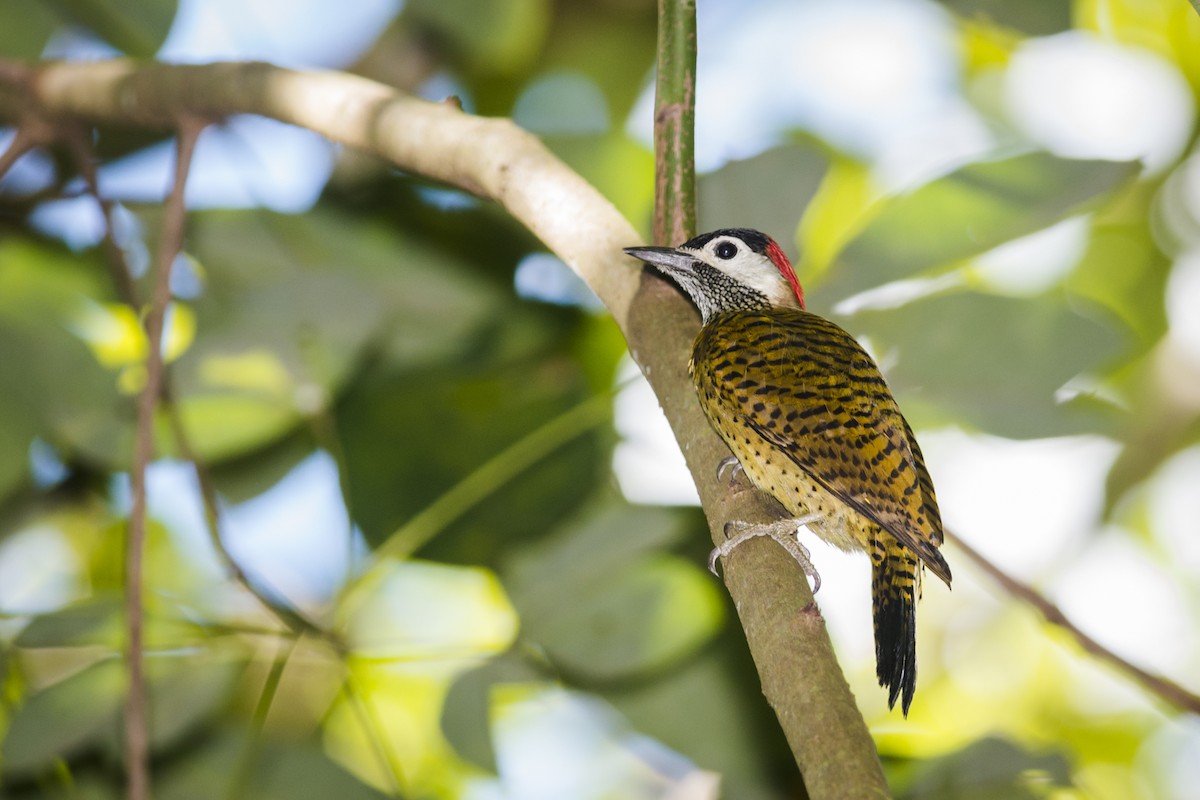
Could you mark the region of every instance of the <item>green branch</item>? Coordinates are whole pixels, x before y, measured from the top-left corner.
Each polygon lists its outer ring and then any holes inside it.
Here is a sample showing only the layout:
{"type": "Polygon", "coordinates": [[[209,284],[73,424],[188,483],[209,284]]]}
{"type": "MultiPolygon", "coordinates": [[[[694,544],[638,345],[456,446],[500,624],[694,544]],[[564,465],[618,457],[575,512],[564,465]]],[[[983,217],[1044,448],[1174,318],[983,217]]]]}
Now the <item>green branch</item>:
{"type": "Polygon", "coordinates": [[[539,462],[564,445],[610,419],[612,400],[611,394],[603,393],[592,397],[536,429],[489,460],[456,484],[393,533],[376,550],[377,557],[406,558],[426,544],[464,514],[521,473],[539,462]]]}
{"type": "Polygon", "coordinates": [[[657,71],[654,128],[656,163],[653,243],[660,245],[679,244],[696,234],[695,176],[694,169],[694,132],[696,33],[695,0],[659,0],[659,17],[657,47],[657,71]]]}

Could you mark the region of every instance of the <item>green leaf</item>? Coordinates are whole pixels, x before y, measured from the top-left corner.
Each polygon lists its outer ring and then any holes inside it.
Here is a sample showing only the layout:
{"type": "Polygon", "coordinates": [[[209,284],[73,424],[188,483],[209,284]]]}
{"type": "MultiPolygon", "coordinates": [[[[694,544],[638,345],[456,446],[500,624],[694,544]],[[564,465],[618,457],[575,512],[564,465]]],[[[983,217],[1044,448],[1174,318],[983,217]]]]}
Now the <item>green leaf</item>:
{"type": "MultiPolygon", "coordinates": [[[[587,390],[585,377],[573,360],[551,348],[565,344],[561,335],[537,323],[538,316],[514,311],[506,317],[504,328],[481,347],[474,361],[448,363],[437,369],[366,376],[338,407],[338,430],[342,433],[351,497],[350,504],[368,542],[377,546],[408,520],[486,462],[583,401],[587,390]],[[504,351],[513,346],[525,351],[532,344],[536,354],[514,358],[504,351]]],[[[540,535],[590,494],[602,468],[598,453],[599,432],[573,439],[535,465],[511,476],[477,507],[469,509],[420,553],[432,559],[488,564],[515,539],[540,535]]]]}
{"type": "Polygon", "coordinates": [[[680,543],[686,536],[686,518],[675,510],[650,506],[635,506],[608,492],[601,492],[573,517],[562,524],[547,538],[526,543],[506,553],[502,565],[502,576],[524,618],[552,612],[562,604],[563,593],[573,593],[585,584],[604,584],[608,574],[680,543]]]}
{"type": "Polygon", "coordinates": [[[1194,385],[1199,377],[1194,366],[1186,365],[1186,357],[1172,359],[1170,354],[1173,343],[1169,338],[1150,351],[1122,376],[1121,386],[1128,403],[1128,412],[1124,417],[1125,424],[1117,435],[1122,447],[1105,480],[1105,516],[1110,515],[1129,491],[1147,479],[1170,457],[1200,441],[1200,410],[1192,403],[1180,401],[1179,389],[1170,387],[1173,382],[1178,386],[1194,385]]]}
{"type": "Polygon", "coordinates": [[[1104,517],[1108,519],[1128,493],[1156,472],[1162,464],[1176,454],[1200,442],[1200,414],[1184,412],[1177,408],[1170,410],[1164,418],[1134,425],[1123,434],[1121,451],[1106,476],[1104,490],[1104,517]]]}
{"type": "Polygon", "coordinates": [[[647,558],[608,575],[604,586],[580,587],[574,603],[563,605],[560,612],[526,622],[527,634],[543,644],[554,661],[573,674],[594,680],[610,681],[636,677],[670,665],[690,655],[713,636],[724,620],[718,586],[707,572],[690,561],[666,554],[647,558]]]}
{"type": "MultiPolygon", "coordinates": [[[[633,620],[617,620],[615,624],[629,624],[626,641],[579,643],[580,632],[571,629],[571,624],[584,624],[590,611],[625,591],[637,591],[637,572],[646,568],[663,548],[679,543],[685,534],[684,515],[662,508],[632,506],[605,492],[571,520],[545,539],[525,543],[505,555],[501,577],[522,620],[523,638],[556,656],[563,651],[578,662],[581,649],[608,650],[601,659],[616,663],[621,649],[644,628],[647,607],[641,607],[633,620]],[[619,586],[611,586],[612,576],[632,576],[618,580],[619,586]]],[[[447,737],[459,753],[486,769],[494,770],[494,754],[488,728],[493,685],[543,680],[547,677],[531,662],[518,656],[519,650],[498,657],[459,678],[450,689],[443,711],[442,725],[447,737]]],[[[695,611],[700,621],[685,620],[681,639],[708,637],[707,626],[719,623],[721,612],[707,613],[712,598],[704,597],[695,611]]],[[[656,653],[666,662],[694,649],[694,641],[675,640],[656,653]]],[[[642,670],[655,660],[654,647],[634,648],[632,669],[642,670]]],[[[684,603],[695,588],[688,577],[679,601],[684,603]]],[[[666,571],[681,568],[674,560],[666,571]]],[[[702,575],[705,584],[713,583],[702,575]]]]}
{"type": "Polygon", "coordinates": [[[457,55],[475,69],[512,74],[527,68],[539,54],[549,30],[551,8],[548,0],[496,0],[481,4],[473,0],[409,0],[404,11],[406,17],[438,33],[453,45],[457,55]]]}
{"type": "MultiPolygon", "coordinates": [[[[4,419],[4,424],[0,426],[0,503],[27,481],[30,445],[38,432],[38,421],[25,409],[11,403],[6,397],[0,396],[0,419],[4,419]]],[[[5,334],[0,329],[0,362],[10,350],[3,340],[5,334]]]]}
{"type": "MultiPolygon", "coordinates": [[[[199,453],[209,463],[244,455],[281,439],[305,417],[329,403],[370,353],[385,350],[391,363],[405,367],[455,359],[466,350],[489,314],[496,293],[448,254],[376,224],[317,209],[300,217],[248,211],[217,211],[194,214],[189,219],[189,248],[206,283],[203,295],[194,302],[198,328],[195,343],[173,368],[181,411],[199,453]]],[[[146,215],[150,231],[156,212],[146,215]]]]}
{"type": "Polygon", "coordinates": [[[383,559],[374,565],[339,602],[336,611],[336,626],[343,634],[347,647],[356,655],[374,659],[427,659],[438,661],[449,659],[474,659],[495,654],[507,648],[515,637],[518,619],[494,573],[481,568],[457,567],[421,561],[398,561],[383,559]]]}
{"type": "Polygon", "coordinates": [[[925,298],[898,308],[857,312],[845,325],[857,338],[867,337],[885,369],[886,378],[913,425],[960,423],[1000,435],[1021,438],[1063,435],[1107,429],[1106,421],[1071,404],[1060,404],[1054,396],[1070,379],[1112,363],[1128,345],[1121,335],[1070,308],[1061,293],[1053,292],[1030,298],[1015,298],[960,291],[925,298]]]}
{"type": "MultiPolygon", "coordinates": [[[[47,769],[56,759],[72,757],[99,746],[116,756],[122,750],[119,727],[127,683],[127,668],[117,656],[106,658],[59,682],[30,695],[14,715],[0,751],[6,773],[23,774],[47,769]]],[[[147,722],[154,750],[168,749],[224,708],[246,663],[240,653],[206,650],[183,656],[148,652],[145,659],[150,716],[147,722]]]]}
{"type": "Polygon", "coordinates": [[[870,169],[867,165],[845,157],[837,157],[832,160],[815,193],[805,208],[796,234],[800,249],[800,258],[795,267],[803,285],[818,282],[820,277],[834,262],[848,241],[858,234],[878,210],[878,190],[871,181],[870,169]]]}
{"type": "Polygon", "coordinates": [[[51,779],[35,782],[19,782],[15,787],[3,785],[5,800],[121,800],[126,797],[126,789],[120,777],[99,767],[88,767],[62,769],[51,779]]]}
{"type": "Polygon", "coordinates": [[[947,267],[1023,235],[1033,233],[1087,207],[1136,175],[1140,167],[1133,163],[1063,159],[1039,152],[997,161],[971,164],[906,194],[890,199],[847,247],[838,262],[811,294],[819,294],[823,302],[852,295],[874,286],[909,277],[937,267],[947,267]]]}
{"type": "Polygon", "coordinates": [[[596,680],[623,679],[661,669],[690,654],[719,630],[725,615],[718,585],[695,563],[657,551],[682,533],[680,516],[666,510],[631,507],[617,502],[598,506],[545,541],[529,545],[513,556],[504,569],[505,581],[520,612],[525,636],[543,646],[553,660],[573,674],[596,680]]]}
{"type": "Polygon", "coordinates": [[[30,696],[12,717],[0,753],[6,774],[27,773],[46,768],[58,758],[69,758],[95,743],[108,731],[119,713],[125,685],[125,671],[120,659],[115,657],[101,661],[66,679],[30,696]]]}
{"type": "Polygon", "coordinates": [[[958,16],[970,20],[979,20],[1002,25],[1032,36],[1048,36],[1071,28],[1071,18],[1072,4],[1066,0],[940,0],[944,5],[958,16]]]}
{"type": "Polygon", "coordinates": [[[225,501],[235,504],[251,499],[266,491],[283,479],[289,472],[313,453],[315,446],[310,429],[299,429],[279,441],[239,458],[224,462],[211,470],[214,484],[225,501]]]}
{"type": "Polygon", "coordinates": [[[1144,346],[1154,343],[1166,332],[1167,324],[1164,300],[1171,262],[1156,244],[1147,221],[1143,218],[1135,222],[1098,222],[1093,225],[1087,251],[1068,277],[1066,283],[1068,289],[1109,309],[1126,324],[1144,346]]]}
{"type": "Polygon", "coordinates": [[[490,733],[490,707],[493,687],[507,683],[523,683],[541,680],[547,678],[525,660],[510,652],[487,661],[484,665],[463,674],[452,685],[443,704],[441,722],[443,732],[457,754],[489,772],[497,772],[495,753],[490,733]]]}
{"type": "Polygon", "coordinates": [[[757,228],[777,239],[788,252],[792,251],[795,234],[803,212],[817,193],[829,168],[829,157],[813,148],[794,144],[777,147],[746,160],[730,162],[715,172],[702,176],[698,182],[699,227],[701,231],[737,226],[757,228]]]}
{"type": "Polygon", "coordinates": [[[128,423],[132,404],[117,393],[115,376],[105,370],[74,331],[82,318],[98,301],[108,300],[100,264],[92,258],[68,255],[65,251],[31,239],[13,236],[0,240],[0,362],[4,369],[5,387],[0,403],[11,447],[0,448],[0,493],[25,479],[29,443],[36,435],[65,450],[68,459],[80,451],[102,464],[122,461],[128,452],[128,423]]]}
{"type": "MultiPolygon", "coordinates": [[[[543,138],[548,147],[616,206],[621,213],[630,219],[648,218],[653,212],[653,154],[627,136],[619,128],[602,134],[590,135],[548,135],[543,138]]],[[[556,108],[553,113],[562,113],[556,108]]]]}
{"type": "Polygon", "coordinates": [[[1052,795],[1054,789],[1068,789],[1072,786],[1070,763],[1061,753],[1036,754],[1002,739],[984,738],[948,755],[916,764],[904,790],[896,794],[900,799],[942,800],[969,797],[973,800],[1034,800],[1052,795]]]}
{"type": "Polygon", "coordinates": [[[32,60],[38,58],[42,53],[50,37],[58,26],[59,18],[50,4],[44,0],[6,0],[0,3],[0,55],[9,58],[32,60]]]}
{"type": "MultiPolygon", "coordinates": [[[[237,648],[225,651],[210,649],[192,655],[156,654],[150,651],[145,659],[150,692],[149,698],[151,745],[155,752],[170,749],[220,713],[226,706],[246,667],[246,659],[237,648]]],[[[113,740],[114,753],[120,752],[121,745],[113,740]]]]}
{"type": "Polygon", "coordinates": [[[124,631],[121,598],[109,596],[91,600],[51,613],[38,615],[24,628],[15,641],[16,646],[24,648],[71,647],[93,645],[116,647],[120,644],[124,631]]]}
{"type": "MultiPolygon", "coordinates": [[[[4,364],[7,379],[4,405],[19,408],[13,419],[14,429],[37,433],[64,450],[68,458],[82,453],[87,459],[103,465],[121,465],[128,458],[131,439],[132,400],[117,393],[116,376],[103,369],[81,341],[49,319],[38,330],[22,330],[8,326],[0,319],[0,363],[4,364]]],[[[23,459],[29,451],[27,442],[17,455],[23,459]]]]}
{"type": "Polygon", "coordinates": [[[305,739],[263,740],[250,743],[242,732],[227,731],[206,739],[188,751],[187,757],[168,762],[155,771],[155,797],[161,800],[196,800],[200,798],[241,797],[259,800],[295,800],[299,798],[337,798],[341,800],[371,800],[385,796],[357,780],[327,756],[318,742],[305,739]],[[241,788],[241,792],[233,793],[234,786],[241,788]]]}
{"type": "MultiPolygon", "coordinates": [[[[584,74],[601,88],[608,102],[611,118],[618,121],[626,119],[641,93],[648,75],[653,68],[656,38],[655,9],[650,6],[629,6],[617,14],[612,14],[613,7],[590,3],[554,4],[554,34],[546,39],[544,52],[537,66],[546,71],[570,71],[584,74]]],[[[626,163],[618,169],[629,177],[633,164],[626,163]]]]}
{"type": "MultiPolygon", "coordinates": [[[[473,346],[499,295],[453,256],[377,225],[318,210],[301,217],[249,211],[194,213],[189,219],[189,246],[207,287],[193,305],[198,325],[196,339],[172,369],[181,414],[200,457],[210,463],[247,454],[278,440],[335,396],[370,352],[382,349],[392,365],[405,368],[456,359],[473,346]]],[[[14,378],[0,403],[11,422],[5,434],[14,444],[0,455],[0,490],[11,489],[24,478],[29,440],[37,434],[102,466],[126,467],[132,439],[132,399],[117,393],[117,373],[106,371],[73,331],[96,302],[110,300],[100,265],[91,257],[81,258],[14,236],[0,243],[0,361],[14,378]]],[[[161,451],[172,452],[173,439],[160,419],[161,451]]],[[[156,231],[159,209],[141,213],[148,231],[156,231]]]]}
{"type": "Polygon", "coordinates": [[[102,2],[95,0],[54,0],[53,4],[62,16],[76,24],[90,29],[114,47],[130,55],[146,58],[154,56],[167,37],[177,11],[178,0],[109,0],[102,2]]]}

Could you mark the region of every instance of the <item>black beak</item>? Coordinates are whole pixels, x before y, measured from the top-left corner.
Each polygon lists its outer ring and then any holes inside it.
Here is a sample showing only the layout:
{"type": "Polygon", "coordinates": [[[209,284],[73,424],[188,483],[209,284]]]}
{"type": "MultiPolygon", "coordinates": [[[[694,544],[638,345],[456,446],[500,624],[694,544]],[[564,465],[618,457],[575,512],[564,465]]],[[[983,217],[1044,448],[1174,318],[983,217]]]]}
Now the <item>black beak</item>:
{"type": "Polygon", "coordinates": [[[675,272],[692,272],[696,260],[694,255],[671,248],[665,247],[633,247],[624,249],[625,253],[668,273],[675,272]]]}

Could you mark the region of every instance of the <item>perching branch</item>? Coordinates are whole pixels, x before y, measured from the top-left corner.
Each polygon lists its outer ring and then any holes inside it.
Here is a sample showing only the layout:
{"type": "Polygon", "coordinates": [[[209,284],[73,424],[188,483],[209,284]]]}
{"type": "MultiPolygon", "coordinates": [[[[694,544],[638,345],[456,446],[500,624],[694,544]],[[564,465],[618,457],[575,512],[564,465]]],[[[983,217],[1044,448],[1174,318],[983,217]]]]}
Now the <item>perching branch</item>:
{"type": "Polygon", "coordinates": [[[446,103],[430,103],[361,77],[326,71],[299,72],[260,63],[221,63],[206,65],[165,65],[117,59],[90,63],[51,63],[30,67],[0,60],[0,118],[17,120],[31,104],[49,116],[65,116],[113,126],[170,129],[179,112],[216,118],[248,112],[307,128],[331,140],[389,160],[399,166],[499,203],[590,283],[622,328],[641,273],[619,250],[641,240],[637,232],[596,189],[562,163],[537,139],[508,120],[473,117],[446,103]]]}
{"type": "MultiPolygon", "coordinates": [[[[765,697],[778,717],[811,798],[888,797],[889,791],[873,740],[841,670],[807,580],[776,546],[760,541],[756,552],[729,558],[724,575],[753,655],[765,697]]],[[[655,197],[654,238],[656,244],[678,244],[697,234],[694,162],[694,126],[696,27],[694,0],[659,0],[655,126],[655,197]]],[[[774,516],[779,509],[759,492],[734,493],[717,478],[712,465],[729,452],[702,422],[700,428],[674,428],[700,491],[714,543],[723,543],[725,522],[774,516]],[[692,448],[684,442],[688,436],[697,438],[692,448]]],[[[697,327],[696,314],[675,312],[670,324],[687,335],[683,347],[662,357],[673,358],[668,374],[659,368],[645,370],[671,420],[695,417],[696,403],[684,363],[697,327]]],[[[651,340],[663,323],[663,281],[647,271],[634,305],[643,312],[632,316],[626,334],[632,347],[636,340],[651,340]],[[656,298],[652,303],[638,303],[650,294],[656,298]]]]}
{"type": "Polygon", "coordinates": [[[139,397],[131,484],[132,502],[126,547],[126,601],[129,683],[125,712],[125,740],[128,780],[127,796],[132,800],[146,800],[150,791],[149,754],[143,650],[142,562],[146,525],[146,471],[153,451],[154,417],[160,390],[163,366],[161,343],[170,288],[169,278],[172,265],[182,245],[185,219],[184,191],[195,145],[202,126],[186,117],[180,126],[174,183],[166,202],[160,243],[155,262],[156,278],[150,309],[145,323],[148,345],[145,385],[139,397]]]}

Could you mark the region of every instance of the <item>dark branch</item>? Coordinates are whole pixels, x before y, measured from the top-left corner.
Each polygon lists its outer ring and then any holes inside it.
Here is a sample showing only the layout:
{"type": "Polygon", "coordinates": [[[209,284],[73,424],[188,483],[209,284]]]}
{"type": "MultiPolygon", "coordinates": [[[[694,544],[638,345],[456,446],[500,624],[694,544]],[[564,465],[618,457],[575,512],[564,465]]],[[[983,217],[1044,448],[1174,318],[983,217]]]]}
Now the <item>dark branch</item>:
{"type": "Polygon", "coordinates": [[[132,504],[126,547],[126,599],[129,683],[125,713],[125,743],[128,778],[127,797],[131,800],[146,800],[150,795],[149,740],[143,655],[142,561],[146,527],[146,470],[153,453],[154,417],[160,390],[163,367],[161,343],[167,305],[170,297],[170,270],[182,244],[185,219],[184,193],[195,144],[202,126],[184,119],[179,130],[174,184],[166,203],[160,244],[155,263],[156,278],[151,307],[145,324],[148,347],[145,386],[139,398],[132,475],[132,504]]]}
{"type": "Polygon", "coordinates": [[[128,266],[123,250],[116,241],[113,212],[114,204],[100,193],[93,150],[83,128],[77,125],[67,124],[63,135],[76,161],[80,174],[84,179],[88,193],[93,197],[100,209],[105,223],[102,244],[111,278],[122,301],[132,307],[136,313],[140,310],[141,302],[138,295],[138,290],[128,266]]]}
{"type": "MultiPolygon", "coordinates": [[[[170,370],[163,364],[159,400],[167,417],[177,449],[182,457],[192,465],[201,496],[207,531],[215,552],[234,580],[295,635],[308,634],[320,637],[325,635],[316,625],[295,610],[276,602],[254,585],[225,545],[221,532],[223,528],[218,494],[207,469],[192,446],[172,386],[170,370]]],[[[113,202],[102,195],[99,188],[91,144],[80,127],[67,123],[62,135],[75,158],[88,192],[97,202],[106,224],[102,243],[111,277],[121,299],[139,313],[142,309],[138,289],[122,249],[116,241],[114,231],[113,202]]]]}
{"type": "Polygon", "coordinates": [[[36,116],[28,115],[16,129],[14,137],[8,148],[0,156],[0,180],[4,177],[16,162],[24,155],[35,148],[53,141],[53,129],[36,116]]]}
{"type": "Polygon", "coordinates": [[[1153,674],[1133,664],[1102,645],[1080,629],[1053,603],[1032,587],[1015,579],[993,564],[956,534],[948,534],[948,538],[974,563],[1000,585],[1007,593],[1037,609],[1047,621],[1066,630],[1078,643],[1082,649],[1096,658],[1112,666],[1138,683],[1145,689],[1173,707],[1196,714],[1200,714],[1200,698],[1173,681],[1153,674]]]}

